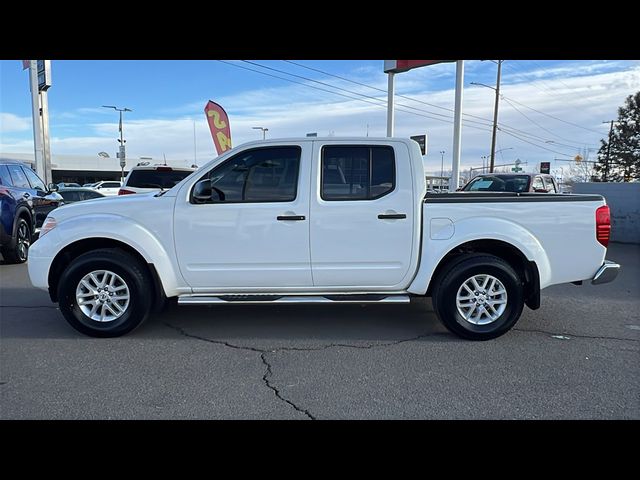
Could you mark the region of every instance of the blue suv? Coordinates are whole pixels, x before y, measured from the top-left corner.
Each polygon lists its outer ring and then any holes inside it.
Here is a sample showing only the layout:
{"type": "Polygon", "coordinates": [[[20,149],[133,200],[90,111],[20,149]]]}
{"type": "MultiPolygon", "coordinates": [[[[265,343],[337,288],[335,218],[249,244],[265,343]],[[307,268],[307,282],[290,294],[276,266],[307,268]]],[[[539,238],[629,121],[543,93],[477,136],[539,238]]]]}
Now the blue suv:
{"type": "Polygon", "coordinates": [[[42,180],[27,165],[14,161],[0,159],[0,249],[5,263],[22,263],[26,261],[28,256],[28,250],[38,231],[50,211],[65,203],[62,198],[56,191],[58,186],[50,184],[48,189],[42,180]]]}

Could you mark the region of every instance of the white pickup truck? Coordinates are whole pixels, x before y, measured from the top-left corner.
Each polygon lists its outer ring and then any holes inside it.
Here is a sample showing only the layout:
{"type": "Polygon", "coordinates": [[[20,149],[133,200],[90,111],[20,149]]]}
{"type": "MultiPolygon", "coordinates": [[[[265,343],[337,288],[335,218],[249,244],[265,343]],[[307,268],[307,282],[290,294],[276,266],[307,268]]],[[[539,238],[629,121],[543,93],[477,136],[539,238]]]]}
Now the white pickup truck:
{"type": "Polygon", "coordinates": [[[533,310],[540,306],[540,291],[550,285],[588,280],[595,284],[613,281],[621,266],[605,260],[610,232],[609,209],[601,196],[533,193],[464,192],[426,195],[425,173],[418,143],[398,138],[339,138],[332,137],[271,140],[242,144],[211,161],[165,192],[91,200],[57,208],[46,218],[38,241],[31,247],[28,266],[31,283],[48,291],[69,323],[80,332],[97,337],[121,336],[135,328],[169,299],[177,298],[178,305],[226,304],[375,303],[406,303],[416,296],[431,296],[436,314],[450,331],[469,340],[486,340],[503,334],[516,324],[525,304],[533,310]]]}

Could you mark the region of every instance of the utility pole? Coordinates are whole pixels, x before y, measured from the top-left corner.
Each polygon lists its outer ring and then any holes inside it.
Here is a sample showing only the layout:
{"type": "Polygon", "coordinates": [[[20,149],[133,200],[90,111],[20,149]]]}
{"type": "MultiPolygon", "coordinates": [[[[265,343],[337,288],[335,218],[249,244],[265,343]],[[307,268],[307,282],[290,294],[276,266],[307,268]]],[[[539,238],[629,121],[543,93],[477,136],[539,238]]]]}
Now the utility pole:
{"type": "MultiPolygon", "coordinates": [[[[610,151],[612,139],[612,135],[614,120],[611,120],[610,123],[610,129],[608,138],[608,142],[606,158],[603,180],[605,182],[609,182],[610,151]]],[[[610,122],[601,122],[604,123],[608,123],[610,122]]]]}
{"type": "Polygon", "coordinates": [[[497,122],[498,116],[499,98],[501,75],[501,67],[503,60],[498,60],[497,78],[496,83],[495,95],[494,116],[493,120],[492,141],[491,148],[490,169],[490,173],[494,173],[495,152],[496,140],[497,122]]]}
{"type": "MultiPolygon", "coordinates": [[[[441,157],[441,175],[439,176],[443,177],[443,167],[444,157],[445,151],[440,151],[441,157]]],[[[442,183],[442,178],[441,181],[442,183]]]]}

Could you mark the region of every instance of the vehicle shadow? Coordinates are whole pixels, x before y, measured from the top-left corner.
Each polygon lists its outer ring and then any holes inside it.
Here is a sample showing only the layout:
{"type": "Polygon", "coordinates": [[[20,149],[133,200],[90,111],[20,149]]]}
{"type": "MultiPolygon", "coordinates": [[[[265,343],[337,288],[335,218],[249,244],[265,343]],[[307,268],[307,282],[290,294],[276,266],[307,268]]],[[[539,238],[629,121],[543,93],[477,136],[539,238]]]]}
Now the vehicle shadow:
{"type": "MultiPolygon", "coordinates": [[[[181,338],[193,340],[193,337],[214,342],[223,342],[259,348],[277,348],[281,345],[303,345],[390,343],[409,340],[445,341],[458,340],[446,330],[438,320],[433,310],[430,299],[416,298],[408,305],[351,304],[347,305],[254,305],[178,306],[171,302],[163,312],[154,314],[140,327],[119,340],[139,340],[147,338],[181,338]]],[[[73,330],[65,320],[55,304],[51,303],[46,293],[34,289],[2,288],[0,298],[0,326],[3,338],[46,339],[91,339],[73,330]]]]}

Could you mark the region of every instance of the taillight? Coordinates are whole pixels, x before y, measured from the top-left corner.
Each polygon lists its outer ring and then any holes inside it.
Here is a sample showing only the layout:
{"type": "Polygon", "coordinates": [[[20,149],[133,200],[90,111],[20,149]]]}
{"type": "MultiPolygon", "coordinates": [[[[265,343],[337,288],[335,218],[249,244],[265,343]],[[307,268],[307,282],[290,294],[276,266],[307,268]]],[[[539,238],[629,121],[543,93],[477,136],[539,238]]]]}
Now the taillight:
{"type": "Polygon", "coordinates": [[[131,194],[135,194],[136,192],[122,188],[120,188],[118,192],[118,195],[124,195],[131,194]]]}
{"type": "Polygon", "coordinates": [[[156,171],[173,171],[172,167],[164,166],[159,166],[161,167],[156,167],[156,171]]]}
{"type": "Polygon", "coordinates": [[[609,206],[605,205],[598,208],[595,213],[596,217],[596,237],[599,243],[600,243],[607,248],[610,238],[611,228],[610,215],[610,211],[609,206]]]}

